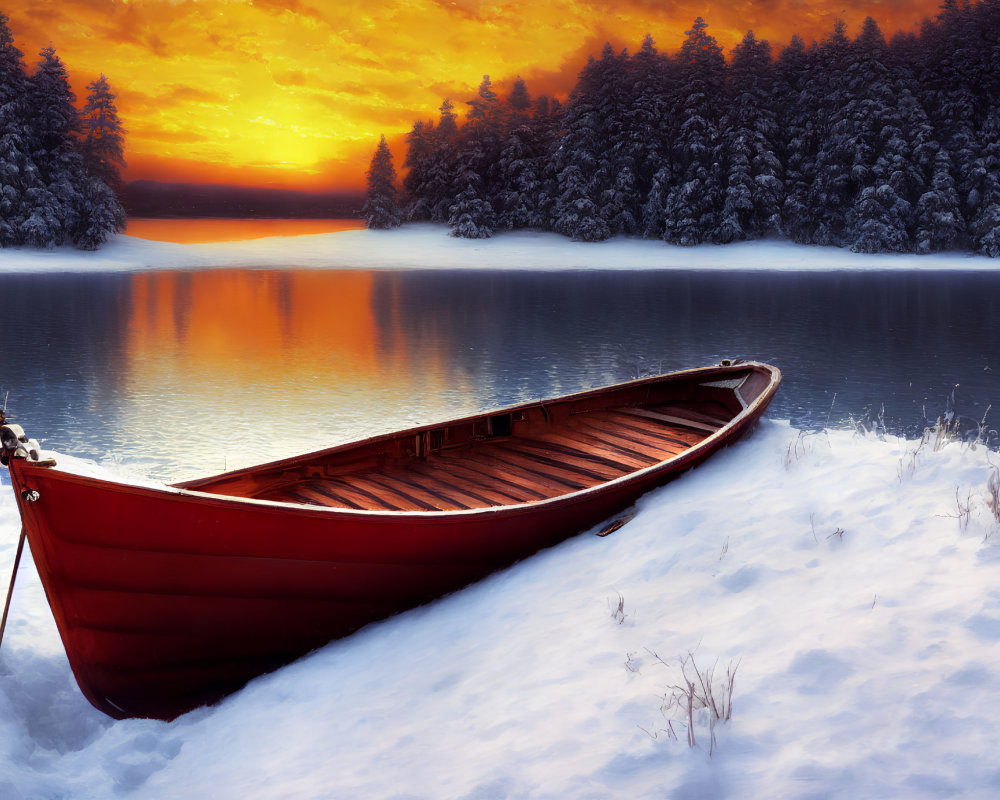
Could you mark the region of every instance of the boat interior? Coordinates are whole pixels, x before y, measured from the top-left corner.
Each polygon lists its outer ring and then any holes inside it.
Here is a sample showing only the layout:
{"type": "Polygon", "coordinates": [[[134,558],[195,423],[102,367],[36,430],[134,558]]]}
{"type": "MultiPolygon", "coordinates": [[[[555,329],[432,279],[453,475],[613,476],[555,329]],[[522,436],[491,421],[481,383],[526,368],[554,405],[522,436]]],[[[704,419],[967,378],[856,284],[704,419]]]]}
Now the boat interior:
{"type": "Polygon", "coordinates": [[[185,483],[180,487],[218,494],[318,506],[377,511],[449,511],[506,506],[534,502],[593,487],[675,457],[722,429],[752,401],[761,376],[749,370],[719,379],[644,384],[606,393],[592,392],[552,402],[536,402],[498,412],[384,436],[264,466],[185,483]]]}

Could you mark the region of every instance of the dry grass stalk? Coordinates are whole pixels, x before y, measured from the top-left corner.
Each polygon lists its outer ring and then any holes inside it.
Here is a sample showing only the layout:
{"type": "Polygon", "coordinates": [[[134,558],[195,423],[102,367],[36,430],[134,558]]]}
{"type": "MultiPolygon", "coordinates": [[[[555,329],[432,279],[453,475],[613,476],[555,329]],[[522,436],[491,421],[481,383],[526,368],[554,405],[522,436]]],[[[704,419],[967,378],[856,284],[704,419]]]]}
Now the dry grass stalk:
{"type": "MultiPolygon", "coordinates": [[[[695,712],[705,710],[708,720],[710,745],[709,756],[713,755],[716,744],[716,725],[720,722],[727,722],[732,716],[732,700],[736,673],[741,661],[731,662],[727,665],[725,678],[717,682],[714,676],[718,661],[706,669],[698,668],[692,650],[676,660],[681,673],[678,682],[667,686],[668,692],[662,696],[661,712],[670,725],[671,715],[679,711],[683,715],[687,730],[687,741],[690,748],[697,745],[695,729],[695,712]]],[[[658,662],[669,668],[674,667],[653,651],[648,651],[658,662]]]]}
{"type": "Polygon", "coordinates": [[[608,600],[609,611],[611,609],[611,617],[619,624],[623,624],[628,615],[624,611],[624,601],[622,593],[617,593],[617,605],[614,605],[611,599],[608,600]]]}

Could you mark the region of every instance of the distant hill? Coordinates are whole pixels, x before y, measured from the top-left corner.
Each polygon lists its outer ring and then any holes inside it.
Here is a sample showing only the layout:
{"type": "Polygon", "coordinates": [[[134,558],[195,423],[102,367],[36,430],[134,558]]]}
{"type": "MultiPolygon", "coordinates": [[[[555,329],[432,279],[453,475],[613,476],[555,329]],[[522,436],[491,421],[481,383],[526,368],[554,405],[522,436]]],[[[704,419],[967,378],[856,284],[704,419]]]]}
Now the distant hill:
{"type": "Polygon", "coordinates": [[[129,217],[223,217],[256,218],[274,217],[283,218],[358,218],[364,202],[363,192],[343,192],[318,194],[291,190],[208,184],[169,183],[146,180],[139,180],[125,184],[122,200],[129,217]]]}

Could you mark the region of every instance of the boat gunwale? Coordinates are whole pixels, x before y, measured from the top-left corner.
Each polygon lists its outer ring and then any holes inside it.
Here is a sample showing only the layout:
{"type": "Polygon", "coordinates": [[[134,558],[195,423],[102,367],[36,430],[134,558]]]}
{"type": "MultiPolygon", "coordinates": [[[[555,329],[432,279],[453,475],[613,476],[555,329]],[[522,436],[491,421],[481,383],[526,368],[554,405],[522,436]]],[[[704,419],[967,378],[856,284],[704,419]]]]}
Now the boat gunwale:
{"type": "Polygon", "coordinates": [[[562,504],[569,504],[589,495],[598,494],[647,478],[651,473],[662,472],[695,460],[753,414],[760,405],[769,403],[781,381],[781,371],[776,367],[759,361],[742,361],[736,363],[689,369],[595,388],[553,398],[524,402],[463,417],[391,432],[212,476],[169,484],[131,483],[72,472],[56,465],[43,467],[46,471],[55,471],[77,482],[96,487],[111,487],[132,494],[164,496],[181,499],[192,499],[210,505],[230,508],[250,506],[283,514],[290,512],[311,517],[375,518],[399,521],[419,521],[462,520],[500,514],[519,514],[562,504]],[[360,446],[436,429],[444,425],[452,425],[540,405],[575,401],[599,395],[604,391],[626,389],[662,381],[684,380],[702,374],[748,369],[762,368],[769,377],[768,383],[749,404],[742,402],[743,407],[732,419],[697,443],[668,458],[594,485],[545,498],[519,503],[463,509],[421,510],[357,509],[339,506],[327,506],[222,494],[190,488],[185,485],[253,473],[360,446]]]}

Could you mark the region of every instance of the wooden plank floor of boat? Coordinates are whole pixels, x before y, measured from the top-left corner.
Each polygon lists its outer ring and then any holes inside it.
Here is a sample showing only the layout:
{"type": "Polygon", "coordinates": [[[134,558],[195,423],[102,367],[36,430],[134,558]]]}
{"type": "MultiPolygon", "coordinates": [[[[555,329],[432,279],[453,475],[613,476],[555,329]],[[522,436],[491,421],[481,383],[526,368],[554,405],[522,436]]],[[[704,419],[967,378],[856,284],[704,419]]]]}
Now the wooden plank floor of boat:
{"type": "Polygon", "coordinates": [[[529,438],[516,435],[492,441],[481,441],[467,447],[436,452],[419,461],[395,463],[379,471],[369,470],[335,478],[312,478],[266,492],[261,499],[364,510],[431,511],[494,507],[530,502],[588,488],[670,458],[699,443],[727,421],[702,412],[673,406],[664,408],[626,408],[592,411],[575,415],[569,423],[529,438]]]}

